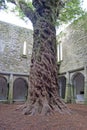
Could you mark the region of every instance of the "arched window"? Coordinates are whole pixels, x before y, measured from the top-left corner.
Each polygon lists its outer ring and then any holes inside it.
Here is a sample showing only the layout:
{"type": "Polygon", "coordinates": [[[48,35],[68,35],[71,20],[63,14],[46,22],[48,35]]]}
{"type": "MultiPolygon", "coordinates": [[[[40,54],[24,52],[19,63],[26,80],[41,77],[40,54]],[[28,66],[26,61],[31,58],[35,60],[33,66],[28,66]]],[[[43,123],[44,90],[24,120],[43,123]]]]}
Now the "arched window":
{"type": "Polygon", "coordinates": [[[7,100],[8,98],[8,87],[6,78],[5,78],[1,76],[0,77],[0,100],[7,100]]]}
{"type": "Polygon", "coordinates": [[[84,75],[82,73],[78,72],[79,73],[75,73],[73,76],[72,82],[73,88],[73,94],[75,98],[76,96],[76,100],[79,101],[84,101],[84,75]]]}
{"type": "Polygon", "coordinates": [[[66,84],[66,78],[64,76],[60,76],[62,77],[59,77],[58,81],[59,87],[59,94],[64,100],[65,96],[66,84]]]}
{"type": "Polygon", "coordinates": [[[59,62],[63,60],[62,49],[62,42],[59,42],[57,46],[57,61],[59,62]]]}
{"type": "Polygon", "coordinates": [[[22,78],[18,78],[14,81],[13,88],[13,100],[16,101],[25,101],[27,99],[28,91],[28,85],[26,81],[27,80],[25,80],[22,78]]]}
{"type": "Polygon", "coordinates": [[[27,43],[28,42],[24,41],[23,46],[23,53],[22,57],[27,57],[27,43]]]}

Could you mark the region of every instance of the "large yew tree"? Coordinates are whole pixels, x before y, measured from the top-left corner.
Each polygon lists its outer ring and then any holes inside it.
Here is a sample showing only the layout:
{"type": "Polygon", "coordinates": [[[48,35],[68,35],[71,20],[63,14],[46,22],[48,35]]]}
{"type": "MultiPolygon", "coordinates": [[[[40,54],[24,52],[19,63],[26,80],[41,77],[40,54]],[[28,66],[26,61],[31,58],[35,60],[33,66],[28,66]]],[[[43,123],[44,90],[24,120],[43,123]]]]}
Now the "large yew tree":
{"type": "MultiPolygon", "coordinates": [[[[44,115],[52,113],[55,111],[61,112],[61,113],[65,112],[69,112],[68,108],[67,107],[63,101],[61,99],[58,94],[58,72],[57,59],[56,34],[56,30],[55,28],[56,22],[59,22],[61,18],[62,21],[67,19],[64,18],[68,12],[65,10],[61,11],[61,9],[62,8],[65,6],[65,4],[63,0],[32,0],[32,5],[34,6],[30,6],[30,4],[24,0],[7,0],[18,6],[23,12],[31,21],[33,25],[33,47],[31,60],[30,71],[29,82],[28,99],[26,103],[23,107],[23,110],[24,114],[28,114],[32,115],[40,113],[40,114],[44,114],[44,115]],[[60,14],[60,12],[62,12],[63,15],[60,14]]],[[[72,14],[70,15],[75,16],[77,15],[72,15],[76,13],[76,14],[80,12],[80,8],[78,5],[78,8],[75,13],[75,7],[73,12],[73,4],[71,4],[69,3],[70,5],[68,7],[66,6],[66,7],[68,10],[72,8],[72,14]]],[[[75,4],[75,1],[79,4],[77,1],[79,0],[71,0],[73,1],[70,3],[73,3],[75,4]]],[[[70,19],[69,17],[66,18],[70,19]]]]}

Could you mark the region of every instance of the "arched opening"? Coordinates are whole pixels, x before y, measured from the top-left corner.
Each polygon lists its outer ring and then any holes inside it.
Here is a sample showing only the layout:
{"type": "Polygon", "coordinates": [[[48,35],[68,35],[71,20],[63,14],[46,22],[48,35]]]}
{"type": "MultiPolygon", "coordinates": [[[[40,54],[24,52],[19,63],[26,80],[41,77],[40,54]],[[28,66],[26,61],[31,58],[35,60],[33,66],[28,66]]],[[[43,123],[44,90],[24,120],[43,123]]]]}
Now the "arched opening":
{"type": "Polygon", "coordinates": [[[6,78],[5,78],[1,76],[0,77],[0,100],[7,100],[8,98],[8,86],[6,78]]]}
{"type": "Polygon", "coordinates": [[[77,73],[75,74],[74,74],[72,82],[73,86],[73,94],[76,99],[76,102],[79,102],[84,101],[84,77],[82,73],[77,73]]]}
{"type": "Polygon", "coordinates": [[[65,96],[66,84],[66,79],[63,75],[61,78],[60,76],[58,80],[59,88],[59,92],[60,98],[61,96],[64,100],[65,96]]]}
{"type": "Polygon", "coordinates": [[[26,81],[27,80],[25,80],[22,78],[18,78],[14,81],[13,88],[13,101],[25,101],[27,99],[28,91],[28,85],[26,81]]]}

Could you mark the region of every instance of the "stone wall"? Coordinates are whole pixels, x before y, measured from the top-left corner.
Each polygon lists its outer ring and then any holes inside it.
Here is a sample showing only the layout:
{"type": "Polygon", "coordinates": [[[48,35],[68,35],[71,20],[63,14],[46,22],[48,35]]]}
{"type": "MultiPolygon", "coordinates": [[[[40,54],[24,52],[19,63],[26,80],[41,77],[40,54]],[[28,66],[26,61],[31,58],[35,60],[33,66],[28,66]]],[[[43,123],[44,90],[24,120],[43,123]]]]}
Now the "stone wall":
{"type": "Polygon", "coordinates": [[[64,31],[59,34],[58,39],[59,45],[60,43],[62,44],[62,48],[63,52],[62,51],[63,56],[63,60],[58,63],[59,65],[59,91],[61,96],[62,90],[64,93],[63,88],[65,89],[65,96],[64,98],[66,102],[84,103],[87,104],[87,15],[86,15],[81,18],[80,18],[76,21],[67,27],[64,31]]]}
{"type": "Polygon", "coordinates": [[[86,25],[87,21],[86,18],[84,22],[84,19],[81,19],[76,22],[67,27],[62,33],[62,35],[61,33],[59,38],[58,36],[58,41],[62,42],[63,54],[63,60],[61,61],[60,68],[60,73],[66,72],[72,70],[80,68],[86,65],[87,65],[87,34],[86,25]]]}
{"type": "Polygon", "coordinates": [[[24,73],[29,73],[30,58],[31,56],[32,46],[33,40],[32,35],[32,31],[28,29],[20,27],[13,25],[3,22],[0,21],[0,72],[7,72],[24,73]],[[23,57],[23,44],[25,40],[27,44],[27,56],[25,57],[23,57]]]}
{"type": "Polygon", "coordinates": [[[20,27],[3,22],[0,22],[0,102],[7,102],[11,103],[15,101],[24,101],[26,100],[28,95],[28,91],[29,85],[28,86],[29,74],[30,61],[31,57],[32,49],[33,40],[32,31],[28,29],[21,27],[20,27]],[[26,42],[26,55],[23,55],[23,50],[24,42],[26,42]]]}

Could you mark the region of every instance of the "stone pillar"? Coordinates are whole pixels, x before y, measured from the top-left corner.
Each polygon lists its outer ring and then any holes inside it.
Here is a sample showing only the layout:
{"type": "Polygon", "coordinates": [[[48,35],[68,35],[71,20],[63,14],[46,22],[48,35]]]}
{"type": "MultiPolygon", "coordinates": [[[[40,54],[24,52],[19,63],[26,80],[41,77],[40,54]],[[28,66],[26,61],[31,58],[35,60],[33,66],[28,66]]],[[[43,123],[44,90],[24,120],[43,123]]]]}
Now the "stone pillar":
{"type": "Polygon", "coordinates": [[[85,76],[84,81],[84,103],[87,104],[87,66],[85,66],[84,69],[85,76]]]}
{"type": "Polygon", "coordinates": [[[65,98],[65,102],[70,103],[71,101],[71,89],[70,80],[70,76],[69,72],[67,72],[66,77],[66,87],[65,98]]]}
{"type": "Polygon", "coordinates": [[[71,79],[70,78],[71,90],[71,101],[72,103],[76,103],[76,89],[72,83],[71,79]]]}
{"type": "Polygon", "coordinates": [[[10,74],[9,83],[9,95],[8,99],[9,103],[13,103],[13,74],[10,74]]]}

